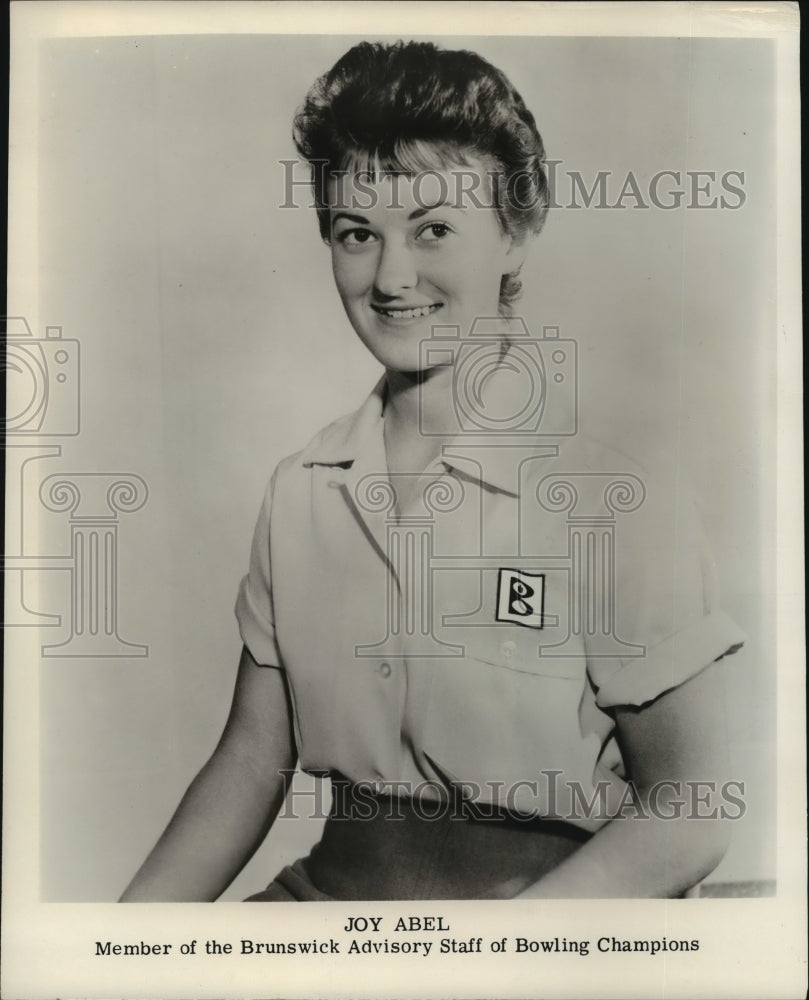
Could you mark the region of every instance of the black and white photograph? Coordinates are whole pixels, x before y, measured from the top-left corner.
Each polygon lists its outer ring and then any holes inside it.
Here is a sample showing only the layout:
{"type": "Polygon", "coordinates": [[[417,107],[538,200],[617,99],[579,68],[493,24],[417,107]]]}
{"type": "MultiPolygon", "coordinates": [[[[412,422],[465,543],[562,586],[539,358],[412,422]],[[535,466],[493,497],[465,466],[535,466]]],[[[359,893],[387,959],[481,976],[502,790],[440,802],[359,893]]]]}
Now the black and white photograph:
{"type": "Polygon", "coordinates": [[[12,4],[9,299],[5,324],[6,456],[3,995],[22,997],[603,996],[801,996],[805,991],[805,770],[797,5],[773,2],[742,13],[731,4],[109,3],[12,4]]]}

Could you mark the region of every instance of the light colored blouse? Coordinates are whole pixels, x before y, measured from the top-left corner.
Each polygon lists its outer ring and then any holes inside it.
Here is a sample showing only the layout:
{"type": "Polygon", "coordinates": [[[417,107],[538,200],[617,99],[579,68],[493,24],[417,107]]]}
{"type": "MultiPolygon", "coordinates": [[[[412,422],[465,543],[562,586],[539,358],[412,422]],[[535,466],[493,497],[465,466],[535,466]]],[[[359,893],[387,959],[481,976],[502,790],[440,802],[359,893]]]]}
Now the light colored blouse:
{"type": "Polygon", "coordinates": [[[257,663],[287,671],[301,766],[314,774],[337,770],[353,781],[373,783],[379,791],[429,799],[453,787],[474,802],[500,804],[521,813],[562,819],[593,831],[614,815],[627,794],[610,708],[648,702],[742,645],[745,635],[719,607],[714,574],[691,493],[674,471],[655,473],[578,435],[563,439],[537,435],[508,443],[461,434],[421,476],[416,501],[400,512],[391,505],[398,478],[387,476],[383,434],[383,383],[379,384],[359,411],[325,428],[303,451],[282,461],[269,484],[255,530],[248,574],[241,583],[236,609],[242,639],[257,663]]]}

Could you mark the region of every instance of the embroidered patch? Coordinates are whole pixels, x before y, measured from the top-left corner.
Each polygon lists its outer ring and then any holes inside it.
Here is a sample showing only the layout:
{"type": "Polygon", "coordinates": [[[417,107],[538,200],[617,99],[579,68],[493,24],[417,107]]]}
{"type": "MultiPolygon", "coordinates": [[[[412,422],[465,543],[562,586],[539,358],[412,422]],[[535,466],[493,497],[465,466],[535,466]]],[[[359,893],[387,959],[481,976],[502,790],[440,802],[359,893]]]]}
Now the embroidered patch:
{"type": "Polygon", "coordinates": [[[499,572],[496,614],[496,621],[516,623],[528,627],[542,629],[544,625],[545,573],[531,573],[519,570],[501,568],[499,572]]]}

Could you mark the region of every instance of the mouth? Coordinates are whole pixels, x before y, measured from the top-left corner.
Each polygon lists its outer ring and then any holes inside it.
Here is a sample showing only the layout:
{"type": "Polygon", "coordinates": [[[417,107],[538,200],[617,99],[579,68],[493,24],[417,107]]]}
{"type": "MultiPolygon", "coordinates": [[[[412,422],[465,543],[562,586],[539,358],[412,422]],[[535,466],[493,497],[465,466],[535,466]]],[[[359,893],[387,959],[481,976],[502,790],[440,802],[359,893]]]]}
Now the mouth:
{"type": "Polygon", "coordinates": [[[395,320],[407,320],[423,318],[432,315],[442,307],[442,303],[431,304],[423,306],[404,308],[389,308],[371,303],[371,307],[375,312],[384,317],[395,320]]]}

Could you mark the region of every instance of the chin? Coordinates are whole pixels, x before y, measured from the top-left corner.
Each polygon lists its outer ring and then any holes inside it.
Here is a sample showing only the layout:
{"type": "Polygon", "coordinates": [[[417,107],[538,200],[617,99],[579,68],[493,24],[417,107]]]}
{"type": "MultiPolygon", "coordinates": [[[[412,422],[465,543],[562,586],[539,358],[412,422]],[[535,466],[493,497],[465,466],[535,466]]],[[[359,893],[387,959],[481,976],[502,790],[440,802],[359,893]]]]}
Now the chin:
{"type": "Polygon", "coordinates": [[[415,372],[423,367],[421,359],[421,342],[430,338],[430,330],[416,332],[415,336],[404,338],[392,331],[375,331],[370,337],[364,329],[358,336],[363,345],[376,360],[389,371],[415,372]]]}
{"type": "Polygon", "coordinates": [[[388,372],[414,377],[421,375],[430,369],[423,366],[418,359],[406,358],[393,358],[389,356],[385,357],[376,354],[377,360],[381,363],[388,372]]]}

